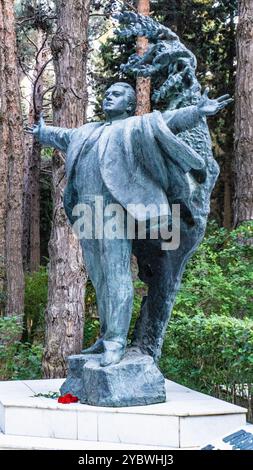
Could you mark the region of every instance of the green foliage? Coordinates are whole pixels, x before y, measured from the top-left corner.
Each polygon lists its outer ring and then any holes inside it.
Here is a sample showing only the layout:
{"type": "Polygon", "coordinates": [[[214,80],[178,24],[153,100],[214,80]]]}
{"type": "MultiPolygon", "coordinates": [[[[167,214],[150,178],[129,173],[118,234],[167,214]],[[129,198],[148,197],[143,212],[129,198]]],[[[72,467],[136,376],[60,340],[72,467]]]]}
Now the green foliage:
{"type": "Polygon", "coordinates": [[[44,338],[44,331],[45,327],[44,320],[44,314],[47,303],[48,279],[48,275],[46,267],[40,267],[40,271],[25,275],[25,304],[24,323],[24,327],[23,340],[33,342],[35,339],[43,342],[44,338]]]}
{"type": "Polygon", "coordinates": [[[147,287],[143,282],[138,279],[134,282],[134,288],[135,292],[133,304],[133,310],[132,317],[129,330],[129,342],[130,342],[136,321],[139,315],[141,307],[141,303],[143,298],[143,296],[147,295],[147,287]]]}
{"type": "Polygon", "coordinates": [[[47,393],[42,393],[34,394],[33,397],[41,397],[53,399],[56,399],[60,397],[60,394],[58,392],[54,392],[50,391],[47,393]]]}
{"type": "Polygon", "coordinates": [[[43,346],[40,344],[36,344],[22,343],[20,342],[17,348],[16,354],[14,356],[14,360],[12,364],[12,371],[11,380],[31,380],[38,379],[42,378],[42,374],[41,367],[42,362],[43,346]]]}
{"type": "Polygon", "coordinates": [[[0,317],[0,380],[29,379],[41,378],[41,366],[44,338],[44,313],[47,301],[47,290],[48,278],[46,268],[41,267],[39,271],[31,274],[27,274],[25,278],[25,307],[23,323],[21,317],[0,317]]]}
{"type": "Polygon", "coordinates": [[[253,384],[253,320],[249,319],[242,320],[222,315],[213,315],[206,317],[200,314],[190,317],[185,314],[177,314],[170,323],[164,344],[160,365],[164,375],[183,384],[208,393],[215,393],[222,386],[231,391],[237,384],[253,384]]]}
{"type": "Polygon", "coordinates": [[[99,320],[95,318],[89,318],[85,321],[84,334],[84,348],[87,348],[93,344],[99,336],[100,326],[99,320]]]}
{"type": "Polygon", "coordinates": [[[96,299],[96,295],[95,290],[90,280],[88,280],[86,285],[85,298],[85,315],[84,338],[84,348],[91,346],[95,342],[99,335],[100,327],[97,310],[96,299]]]}
{"type": "Polygon", "coordinates": [[[0,309],[3,310],[5,309],[6,302],[7,300],[7,296],[6,292],[4,292],[1,288],[0,293],[0,309]]]}
{"type": "Polygon", "coordinates": [[[4,347],[3,348],[11,344],[20,337],[22,330],[21,316],[3,317],[0,316],[0,345],[4,347]]]}
{"type": "Polygon", "coordinates": [[[179,292],[165,339],[160,365],[164,375],[171,379],[193,388],[245,406],[250,409],[248,419],[252,420],[251,402],[253,394],[253,311],[252,307],[253,289],[252,257],[253,253],[253,222],[248,222],[230,232],[213,224],[209,224],[208,232],[203,242],[187,267],[180,292],[179,292]]]}
{"type": "MultiPolygon", "coordinates": [[[[42,174],[40,180],[40,236],[41,244],[40,248],[41,256],[41,264],[47,265],[48,261],[48,245],[50,238],[52,223],[53,212],[52,189],[52,175],[47,173],[42,174]]],[[[52,156],[48,152],[46,158],[44,152],[44,157],[42,160],[42,165],[45,164],[46,160],[50,160],[52,156]]]]}
{"type": "Polygon", "coordinates": [[[95,290],[90,280],[89,278],[86,284],[85,296],[85,300],[86,314],[88,314],[88,316],[92,316],[92,315],[96,309],[96,295],[95,290]]]}
{"type": "Polygon", "coordinates": [[[41,372],[42,346],[38,344],[31,345],[27,343],[22,343],[19,338],[20,338],[22,331],[22,326],[20,317],[0,317],[0,380],[31,379],[41,378],[41,372]]]}
{"type": "Polygon", "coordinates": [[[203,242],[192,259],[188,264],[183,280],[183,285],[177,297],[174,309],[174,313],[185,312],[189,317],[198,314],[208,315],[213,314],[220,314],[243,318],[247,316],[253,318],[253,307],[252,303],[253,293],[252,287],[253,283],[252,261],[253,257],[253,247],[250,241],[253,237],[253,223],[249,222],[242,225],[235,230],[231,231],[218,227],[213,222],[209,226],[208,232],[203,242]]]}

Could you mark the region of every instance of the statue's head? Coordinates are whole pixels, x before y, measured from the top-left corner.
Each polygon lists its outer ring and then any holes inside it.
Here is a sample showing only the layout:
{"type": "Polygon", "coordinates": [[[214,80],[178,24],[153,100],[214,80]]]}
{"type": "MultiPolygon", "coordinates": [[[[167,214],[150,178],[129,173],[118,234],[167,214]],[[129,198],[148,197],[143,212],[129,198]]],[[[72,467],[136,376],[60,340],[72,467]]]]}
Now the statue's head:
{"type": "Polygon", "coordinates": [[[103,108],[104,112],[108,118],[116,118],[119,116],[125,116],[125,117],[134,115],[136,107],[136,95],[135,91],[132,86],[123,82],[119,82],[114,84],[106,91],[103,102],[103,108]]]}

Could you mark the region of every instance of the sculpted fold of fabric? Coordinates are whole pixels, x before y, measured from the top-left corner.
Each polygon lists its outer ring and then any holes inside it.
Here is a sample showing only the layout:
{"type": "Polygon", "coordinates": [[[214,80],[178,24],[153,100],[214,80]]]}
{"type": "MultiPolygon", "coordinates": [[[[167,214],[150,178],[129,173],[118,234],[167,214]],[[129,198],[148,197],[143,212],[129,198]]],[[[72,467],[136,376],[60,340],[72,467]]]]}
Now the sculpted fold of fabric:
{"type": "MultiPolygon", "coordinates": [[[[68,130],[46,127],[40,137],[42,143],[54,146],[66,153],[66,172],[68,180],[64,196],[64,205],[69,220],[73,224],[75,220],[72,215],[73,207],[79,202],[73,183],[73,177],[78,159],[85,151],[85,147],[89,145],[89,138],[98,140],[100,168],[102,178],[106,186],[115,199],[137,220],[143,221],[146,216],[141,207],[151,205],[162,208],[160,216],[171,214],[170,204],[174,202],[183,202],[194,220],[194,209],[191,205],[191,192],[196,177],[188,175],[191,170],[195,170],[195,176],[200,172],[204,172],[204,161],[194,150],[172,132],[160,112],[156,111],[150,114],[138,117],[132,117],[112,123],[110,132],[104,132],[105,124],[101,123],[95,123],[87,124],[78,129],[68,130]]],[[[171,112],[172,121],[175,114],[180,114],[180,119],[185,119],[184,127],[190,127],[191,123],[195,118],[196,109],[193,108],[171,112]]],[[[152,210],[149,216],[152,220],[152,210]]]]}

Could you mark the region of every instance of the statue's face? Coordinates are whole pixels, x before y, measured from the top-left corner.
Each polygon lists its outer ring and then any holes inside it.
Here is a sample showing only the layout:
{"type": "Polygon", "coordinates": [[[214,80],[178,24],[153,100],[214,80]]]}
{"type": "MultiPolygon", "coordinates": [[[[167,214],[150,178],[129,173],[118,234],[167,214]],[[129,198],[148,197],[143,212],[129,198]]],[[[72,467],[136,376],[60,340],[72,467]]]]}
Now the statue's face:
{"type": "Polygon", "coordinates": [[[128,90],[121,86],[116,84],[112,86],[106,91],[103,102],[103,109],[105,113],[108,117],[115,117],[123,114],[129,112],[129,95],[128,90]]]}

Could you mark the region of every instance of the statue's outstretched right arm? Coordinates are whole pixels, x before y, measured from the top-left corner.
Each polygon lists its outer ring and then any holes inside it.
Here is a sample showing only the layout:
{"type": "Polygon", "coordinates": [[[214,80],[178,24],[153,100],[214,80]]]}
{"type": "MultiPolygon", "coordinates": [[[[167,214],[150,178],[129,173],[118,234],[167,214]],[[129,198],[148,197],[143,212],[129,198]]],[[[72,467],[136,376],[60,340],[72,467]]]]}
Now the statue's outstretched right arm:
{"type": "Polygon", "coordinates": [[[31,128],[28,128],[28,131],[36,137],[42,145],[54,148],[66,153],[74,129],[67,129],[58,127],[50,126],[46,126],[42,114],[41,114],[40,118],[39,123],[35,125],[31,128]]]}

